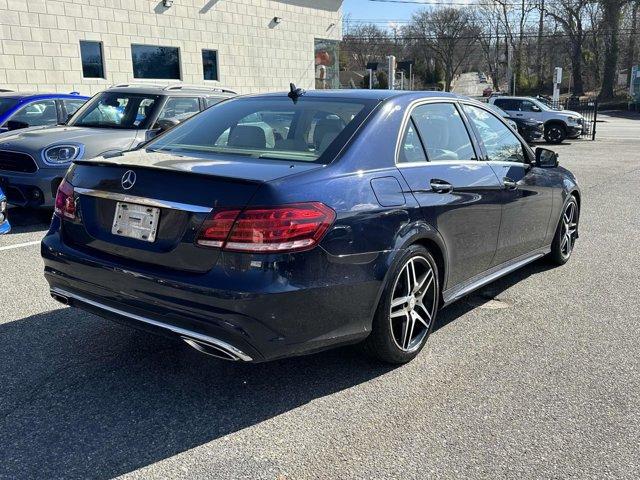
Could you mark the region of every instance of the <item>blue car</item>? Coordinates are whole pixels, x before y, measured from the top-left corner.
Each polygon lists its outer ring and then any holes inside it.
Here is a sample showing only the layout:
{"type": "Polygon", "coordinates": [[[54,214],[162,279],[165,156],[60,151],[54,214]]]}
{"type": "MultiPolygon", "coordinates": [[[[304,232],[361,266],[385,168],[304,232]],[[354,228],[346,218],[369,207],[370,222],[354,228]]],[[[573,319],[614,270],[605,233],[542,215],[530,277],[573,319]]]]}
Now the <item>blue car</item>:
{"type": "Polygon", "coordinates": [[[4,234],[9,232],[11,228],[7,216],[7,203],[6,198],[1,188],[0,189],[0,234],[4,234]]]}
{"type": "Polygon", "coordinates": [[[73,94],[41,93],[9,92],[0,92],[0,133],[12,130],[36,126],[47,126],[65,123],[68,117],[84,104],[89,97],[73,94]]]}
{"type": "Polygon", "coordinates": [[[177,337],[199,351],[228,360],[257,362],[310,353],[338,345],[363,342],[365,350],[383,361],[397,364],[411,361],[423,347],[437,319],[438,310],[490,282],[544,256],[559,265],[568,262],[577,239],[581,193],[571,172],[559,166],[556,153],[539,147],[535,152],[500,116],[478,101],[447,93],[352,90],[305,92],[294,88],[288,93],[237,97],[215,105],[133,151],[106,158],[74,161],[61,184],[55,202],[55,216],[40,248],[51,293],[58,301],[132,326],[177,337]]]}

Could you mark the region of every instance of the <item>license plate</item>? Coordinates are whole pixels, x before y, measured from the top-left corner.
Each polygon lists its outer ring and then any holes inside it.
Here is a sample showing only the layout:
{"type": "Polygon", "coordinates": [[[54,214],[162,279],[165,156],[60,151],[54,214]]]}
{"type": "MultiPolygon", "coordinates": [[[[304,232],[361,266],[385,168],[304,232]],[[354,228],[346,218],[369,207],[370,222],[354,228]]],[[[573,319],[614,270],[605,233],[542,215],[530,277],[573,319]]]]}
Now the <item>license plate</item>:
{"type": "Polygon", "coordinates": [[[112,229],[112,234],[136,239],[148,242],[154,242],[155,240],[159,221],[160,209],[141,205],[122,202],[117,202],[112,229]]]}

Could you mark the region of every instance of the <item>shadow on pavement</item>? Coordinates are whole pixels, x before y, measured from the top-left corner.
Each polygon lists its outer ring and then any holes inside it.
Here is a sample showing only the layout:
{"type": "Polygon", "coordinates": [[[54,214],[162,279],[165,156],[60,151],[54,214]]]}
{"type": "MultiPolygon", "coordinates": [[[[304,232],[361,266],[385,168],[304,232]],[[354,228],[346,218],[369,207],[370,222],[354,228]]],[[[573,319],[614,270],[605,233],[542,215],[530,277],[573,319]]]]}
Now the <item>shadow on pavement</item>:
{"type": "MultiPolygon", "coordinates": [[[[0,450],[0,478],[109,478],[132,471],[289,411],[318,398],[355,386],[393,370],[366,358],[355,348],[343,348],[314,355],[262,364],[236,364],[209,359],[178,342],[125,328],[74,309],[63,308],[0,325],[0,436],[3,446],[0,450]]],[[[524,278],[548,268],[544,263],[537,262],[487,287],[484,292],[496,295],[524,278]]],[[[463,300],[441,311],[436,329],[442,328],[475,307],[463,300]]]]}

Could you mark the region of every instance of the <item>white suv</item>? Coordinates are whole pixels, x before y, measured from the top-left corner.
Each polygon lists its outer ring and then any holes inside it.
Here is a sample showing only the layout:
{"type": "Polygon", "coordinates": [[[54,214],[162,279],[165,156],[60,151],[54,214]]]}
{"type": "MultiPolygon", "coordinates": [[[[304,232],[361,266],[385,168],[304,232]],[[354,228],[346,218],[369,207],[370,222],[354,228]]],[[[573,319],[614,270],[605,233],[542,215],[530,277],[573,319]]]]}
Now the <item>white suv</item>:
{"type": "Polygon", "coordinates": [[[560,143],[566,138],[576,138],[581,135],[586,125],[583,116],[576,112],[565,110],[554,110],[535,98],[527,97],[501,96],[496,96],[489,99],[489,103],[496,105],[513,117],[540,121],[544,123],[544,137],[547,142],[556,144],[560,143]]]}

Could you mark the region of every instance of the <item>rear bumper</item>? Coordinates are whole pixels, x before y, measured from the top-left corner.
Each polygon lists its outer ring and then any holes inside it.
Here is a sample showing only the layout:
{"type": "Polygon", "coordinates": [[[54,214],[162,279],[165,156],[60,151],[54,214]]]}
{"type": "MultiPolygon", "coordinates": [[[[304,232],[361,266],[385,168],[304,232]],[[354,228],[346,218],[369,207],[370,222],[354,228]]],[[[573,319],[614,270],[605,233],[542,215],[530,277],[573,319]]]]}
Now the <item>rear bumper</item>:
{"type": "Polygon", "coordinates": [[[70,305],[116,321],[159,334],[197,339],[209,343],[221,342],[234,350],[240,360],[257,362],[310,353],[341,344],[354,343],[366,337],[370,329],[372,315],[382,281],[375,276],[375,264],[350,264],[343,258],[333,264],[320,248],[310,252],[305,270],[317,272],[306,279],[292,277],[284,262],[236,271],[218,265],[206,274],[145,271],[141,268],[133,269],[71,248],[62,242],[59,233],[54,229],[42,240],[42,254],[45,265],[45,276],[53,293],[68,298],[70,305]],[[317,275],[323,275],[321,283],[317,275]]]}
{"type": "Polygon", "coordinates": [[[17,206],[26,207],[40,207],[53,208],[57,189],[65,174],[66,169],[40,169],[37,173],[29,174],[0,170],[0,186],[4,191],[9,203],[17,206]]]}

